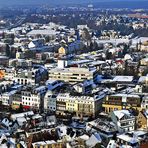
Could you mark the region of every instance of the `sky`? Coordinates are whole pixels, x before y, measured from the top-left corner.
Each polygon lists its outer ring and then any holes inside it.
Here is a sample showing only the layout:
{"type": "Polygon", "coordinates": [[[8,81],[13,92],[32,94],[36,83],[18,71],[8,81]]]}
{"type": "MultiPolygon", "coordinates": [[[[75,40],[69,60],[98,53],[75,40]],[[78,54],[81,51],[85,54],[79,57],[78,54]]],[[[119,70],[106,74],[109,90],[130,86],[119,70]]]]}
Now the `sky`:
{"type": "Polygon", "coordinates": [[[52,5],[73,4],[94,3],[101,3],[99,2],[104,3],[109,2],[109,6],[112,2],[112,4],[115,3],[113,4],[117,3],[120,4],[120,1],[122,6],[122,3],[126,3],[127,7],[129,2],[131,4],[133,3],[138,6],[139,5],[141,4],[139,3],[148,2],[148,0],[0,0],[0,6],[21,5],[39,5],[46,4],[50,5],[50,4],[52,5]],[[137,4],[135,3],[136,1],[137,3],[137,4]]]}

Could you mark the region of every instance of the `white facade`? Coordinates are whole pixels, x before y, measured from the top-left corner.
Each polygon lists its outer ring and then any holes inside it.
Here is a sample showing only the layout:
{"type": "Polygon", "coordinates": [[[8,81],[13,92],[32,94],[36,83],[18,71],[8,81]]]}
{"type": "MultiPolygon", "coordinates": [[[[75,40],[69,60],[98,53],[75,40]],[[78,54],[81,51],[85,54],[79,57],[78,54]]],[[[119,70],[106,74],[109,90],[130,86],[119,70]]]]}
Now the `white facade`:
{"type": "Polygon", "coordinates": [[[68,64],[69,63],[65,60],[58,60],[58,68],[65,68],[68,64]]]}
{"type": "Polygon", "coordinates": [[[96,69],[91,70],[87,68],[62,68],[64,69],[59,68],[55,68],[50,70],[49,71],[49,78],[52,79],[56,80],[60,80],[71,83],[82,82],[85,80],[94,80],[96,76],[96,69]]]}
{"type": "Polygon", "coordinates": [[[135,117],[127,110],[115,110],[117,111],[113,111],[111,115],[111,118],[116,125],[119,132],[122,132],[125,131],[123,132],[132,131],[135,129],[135,117]]]}
{"type": "Polygon", "coordinates": [[[41,100],[40,95],[38,95],[30,94],[30,96],[24,95],[22,93],[22,105],[24,106],[28,106],[32,107],[39,108],[41,100]]]}
{"type": "Polygon", "coordinates": [[[42,100],[43,96],[46,91],[46,87],[42,86],[40,87],[39,87],[33,90],[34,91],[29,90],[31,91],[22,91],[22,105],[24,106],[28,106],[34,108],[39,108],[42,102],[42,100]]]}
{"type": "Polygon", "coordinates": [[[141,106],[142,109],[148,109],[148,96],[145,96],[142,101],[141,106]]]}
{"type": "Polygon", "coordinates": [[[31,85],[35,85],[35,79],[27,78],[25,78],[15,77],[14,80],[16,83],[24,85],[31,84],[31,85]]]}
{"type": "Polygon", "coordinates": [[[15,95],[16,91],[10,91],[12,92],[7,92],[2,94],[0,97],[0,101],[2,101],[2,104],[7,106],[12,104],[13,99],[12,95],[13,96],[14,93],[15,95]]]}

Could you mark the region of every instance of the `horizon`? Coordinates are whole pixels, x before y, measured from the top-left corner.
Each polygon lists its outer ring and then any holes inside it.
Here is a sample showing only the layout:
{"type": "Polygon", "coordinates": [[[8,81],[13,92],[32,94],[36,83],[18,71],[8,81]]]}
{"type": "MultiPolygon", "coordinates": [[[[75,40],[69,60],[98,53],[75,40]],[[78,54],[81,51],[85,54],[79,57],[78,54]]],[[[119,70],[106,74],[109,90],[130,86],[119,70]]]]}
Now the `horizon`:
{"type": "Polygon", "coordinates": [[[15,6],[13,5],[17,6],[22,5],[26,6],[31,5],[37,6],[35,5],[48,5],[55,6],[72,5],[77,5],[82,4],[80,5],[92,4],[96,4],[98,8],[99,7],[110,8],[118,7],[122,8],[123,6],[123,8],[128,7],[135,8],[133,7],[138,8],[148,8],[148,1],[146,0],[139,0],[141,1],[137,0],[61,0],[63,1],[59,0],[41,0],[43,1],[37,0],[0,0],[0,5],[1,7],[10,6],[15,6]],[[97,5],[100,4],[99,6],[97,5]]]}

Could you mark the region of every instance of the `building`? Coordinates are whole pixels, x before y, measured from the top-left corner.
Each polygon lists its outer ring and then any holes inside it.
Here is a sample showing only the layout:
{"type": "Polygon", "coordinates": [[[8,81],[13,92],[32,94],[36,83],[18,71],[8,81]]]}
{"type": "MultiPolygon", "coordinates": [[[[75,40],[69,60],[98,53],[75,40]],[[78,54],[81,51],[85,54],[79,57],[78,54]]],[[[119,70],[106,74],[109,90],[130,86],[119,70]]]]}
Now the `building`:
{"type": "Polygon", "coordinates": [[[38,109],[43,106],[43,99],[45,94],[47,90],[46,86],[39,86],[41,87],[31,88],[27,88],[26,90],[22,90],[21,94],[22,96],[22,104],[25,109],[31,109],[29,108],[38,109]]]}
{"type": "Polygon", "coordinates": [[[148,111],[147,110],[144,110],[140,111],[136,119],[137,128],[146,129],[148,128],[148,111]]]}
{"type": "Polygon", "coordinates": [[[85,81],[81,83],[76,84],[73,86],[76,91],[83,94],[91,94],[93,87],[93,82],[88,80],[85,81]]]}
{"type": "Polygon", "coordinates": [[[16,77],[14,77],[14,81],[19,84],[27,85],[28,84],[34,85],[42,81],[43,80],[47,79],[47,73],[46,69],[45,69],[42,67],[40,67],[40,68],[24,70],[20,71],[18,71],[16,77]]]}
{"type": "Polygon", "coordinates": [[[141,107],[143,109],[148,109],[148,96],[144,96],[142,100],[141,107]]]}
{"type": "Polygon", "coordinates": [[[5,70],[1,69],[0,70],[0,80],[4,79],[5,75],[5,70]]]}
{"type": "Polygon", "coordinates": [[[7,80],[13,80],[16,74],[16,70],[13,68],[5,68],[5,75],[4,79],[7,80]]]}
{"type": "Polygon", "coordinates": [[[1,101],[3,105],[7,106],[11,105],[13,100],[13,96],[16,92],[14,89],[13,91],[3,93],[2,95],[1,93],[0,99],[0,103],[1,101]]]}
{"type": "Polygon", "coordinates": [[[57,97],[52,91],[48,91],[45,96],[44,99],[44,110],[47,111],[55,112],[56,110],[56,97],[57,97]]]}
{"type": "Polygon", "coordinates": [[[82,48],[83,50],[84,46],[83,42],[79,41],[81,40],[77,40],[71,43],[68,43],[68,44],[64,41],[63,40],[64,44],[63,42],[64,45],[59,48],[58,52],[60,56],[65,55],[75,54],[79,52],[80,53],[84,52],[83,51],[82,48]]]}
{"type": "Polygon", "coordinates": [[[50,79],[46,81],[46,85],[48,88],[48,90],[53,90],[57,88],[62,86],[64,83],[58,80],[54,80],[50,79]]]}
{"type": "Polygon", "coordinates": [[[127,110],[116,110],[111,113],[111,117],[112,121],[116,124],[118,131],[121,132],[133,131],[135,128],[135,117],[127,110]]]}
{"type": "Polygon", "coordinates": [[[0,65],[6,67],[8,66],[9,62],[9,57],[5,56],[0,56],[0,65]]]}
{"type": "Polygon", "coordinates": [[[141,109],[141,105],[142,99],[139,95],[131,94],[126,94],[120,93],[122,94],[116,94],[108,95],[105,99],[103,103],[103,107],[106,113],[109,113],[115,110],[119,110],[133,108],[140,111],[141,109]]]}
{"type": "Polygon", "coordinates": [[[95,80],[97,72],[95,69],[91,70],[87,68],[76,68],[72,67],[74,68],[70,67],[72,68],[62,68],[64,69],[57,68],[51,69],[49,72],[49,78],[52,79],[59,80],[71,83],[83,82],[85,80],[95,80]]]}
{"type": "Polygon", "coordinates": [[[54,39],[55,37],[56,39],[56,36],[61,32],[55,31],[57,30],[45,29],[41,29],[43,30],[39,29],[37,30],[33,30],[28,33],[27,36],[31,37],[35,37],[34,38],[38,36],[44,37],[48,37],[47,36],[54,39]]]}
{"type": "Polygon", "coordinates": [[[16,59],[23,59],[24,57],[24,53],[22,52],[16,52],[16,59]]]}
{"type": "Polygon", "coordinates": [[[44,39],[43,38],[41,39],[35,39],[31,41],[28,45],[28,48],[35,48],[42,47],[44,44],[44,39]]]}
{"type": "Polygon", "coordinates": [[[148,64],[148,58],[143,58],[142,60],[141,58],[140,64],[143,66],[147,66],[148,64]]]}
{"type": "Polygon", "coordinates": [[[117,143],[119,147],[122,146],[120,147],[125,146],[130,147],[133,148],[131,147],[138,148],[139,148],[139,141],[137,137],[134,137],[134,135],[129,133],[124,133],[124,134],[117,136],[117,143]]]}
{"type": "Polygon", "coordinates": [[[101,93],[95,96],[81,95],[72,95],[69,93],[60,93],[56,95],[54,95],[50,92],[49,91],[46,95],[45,101],[47,101],[44,104],[45,110],[56,111],[57,114],[64,115],[67,111],[71,113],[73,113],[80,117],[83,116],[94,116],[94,117],[98,115],[98,114],[102,109],[102,103],[104,96],[105,98],[105,93],[101,93]]]}

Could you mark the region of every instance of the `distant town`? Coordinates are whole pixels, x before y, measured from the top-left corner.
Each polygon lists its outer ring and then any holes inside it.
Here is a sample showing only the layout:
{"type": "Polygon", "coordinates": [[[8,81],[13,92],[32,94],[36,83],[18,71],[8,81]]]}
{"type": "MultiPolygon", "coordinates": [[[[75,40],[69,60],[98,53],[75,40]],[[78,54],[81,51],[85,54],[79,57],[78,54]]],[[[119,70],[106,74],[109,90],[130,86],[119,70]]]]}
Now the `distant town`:
{"type": "Polygon", "coordinates": [[[133,9],[125,8],[103,9],[95,7],[92,3],[87,6],[70,6],[52,7],[45,5],[33,7],[29,6],[4,7],[0,9],[0,148],[148,148],[148,9],[133,9]]]}

